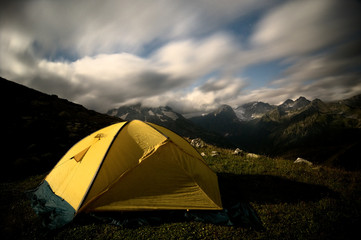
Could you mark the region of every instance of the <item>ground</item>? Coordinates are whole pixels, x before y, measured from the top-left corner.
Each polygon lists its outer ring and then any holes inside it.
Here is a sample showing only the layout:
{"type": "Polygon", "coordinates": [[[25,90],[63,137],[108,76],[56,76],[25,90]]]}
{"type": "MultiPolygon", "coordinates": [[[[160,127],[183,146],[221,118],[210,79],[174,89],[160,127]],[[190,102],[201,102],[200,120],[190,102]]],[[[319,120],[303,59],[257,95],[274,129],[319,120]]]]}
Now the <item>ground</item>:
{"type": "Polygon", "coordinates": [[[0,233],[1,239],[354,239],[358,234],[358,229],[361,224],[361,173],[349,171],[317,165],[310,166],[301,164],[294,164],[292,160],[282,159],[275,159],[262,156],[258,158],[250,158],[245,156],[233,155],[231,150],[218,148],[208,145],[198,150],[209,156],[212,151],[218,151],[220,155],[213,157],[205,157],[206,162],[218,175],[223,204],[228,205],[235,201],[239,201],[250,205],[262,221],[263,229],[255,229],[249,226],[227,226],[191,221],[167,221],[151,225],[122,227],[107,223],[86,215],[78,215],[73,222],[60,229],[53,231],[48,230],[42,226],[40,220],[31,209],[29,201],[26,196],[26,191],[34,188],[42,181],[46,173],[29,177],[21,180],[4,182],[0,183],[0,212],[1,228],[0,233]]]}

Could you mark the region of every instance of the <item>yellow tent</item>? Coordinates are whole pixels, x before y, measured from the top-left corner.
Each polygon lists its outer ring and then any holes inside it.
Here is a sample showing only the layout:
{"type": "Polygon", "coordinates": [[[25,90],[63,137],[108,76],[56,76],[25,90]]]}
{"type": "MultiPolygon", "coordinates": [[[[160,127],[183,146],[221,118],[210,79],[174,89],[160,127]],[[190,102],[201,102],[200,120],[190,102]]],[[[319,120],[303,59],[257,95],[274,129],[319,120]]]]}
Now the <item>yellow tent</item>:
{"type": "Polygon", "coordinates": [[[72,220],[75,214],[82,211],[126,211],[180,209],[197,209],[220,210],[222,206],[216,174],[208,167],[198,152],[184,139],[166,128],[150,123],[135,120],[128,122],[123,122],[112,125],[93,133],[80,141],[71,148],[57,164],[34,193],[33,198],[33,208],[40,215],[46,212],[51,212],[53,221],[49,228],[56,228],[72,220]]]}

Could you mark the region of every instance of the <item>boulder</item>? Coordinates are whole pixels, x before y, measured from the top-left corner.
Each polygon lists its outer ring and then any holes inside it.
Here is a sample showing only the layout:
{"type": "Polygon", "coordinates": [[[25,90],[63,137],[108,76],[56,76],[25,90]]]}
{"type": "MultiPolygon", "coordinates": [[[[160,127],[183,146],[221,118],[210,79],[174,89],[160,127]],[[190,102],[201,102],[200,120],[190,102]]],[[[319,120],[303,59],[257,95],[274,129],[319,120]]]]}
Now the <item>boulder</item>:
{"type": "Polygon", "coordinates": [[[244,151],[238,148],[231,154],[236,155],[243,155],[244,153],[244,151]]]}
{"type": "Polygon", "coordinates": [[[205,143],[200,138],[196,138],[191,140],[191,145],[196,148],[200,148],[205,146],[205,143]]]}

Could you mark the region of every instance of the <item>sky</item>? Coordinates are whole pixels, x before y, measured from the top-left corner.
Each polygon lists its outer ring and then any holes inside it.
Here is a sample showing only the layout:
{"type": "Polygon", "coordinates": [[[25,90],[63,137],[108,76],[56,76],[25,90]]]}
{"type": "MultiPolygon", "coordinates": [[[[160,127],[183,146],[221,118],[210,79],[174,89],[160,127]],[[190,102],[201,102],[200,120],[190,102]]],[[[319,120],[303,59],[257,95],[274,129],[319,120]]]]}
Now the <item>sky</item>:
{"type": "Polygon", "coordinates": [[[361,93],[361,1],[353,0],[154,0],[9,0],[0,2],[0,76],[49,94],[54,94],[100,112],[124,105],[140,103],[145,106],[171,106],[175,111],[189,116],[209,112],[223,103],[235,107],[254,100],[277,104],[303,96],[311,100],[318,98],[327,101],[345,99],[361,93]]]}

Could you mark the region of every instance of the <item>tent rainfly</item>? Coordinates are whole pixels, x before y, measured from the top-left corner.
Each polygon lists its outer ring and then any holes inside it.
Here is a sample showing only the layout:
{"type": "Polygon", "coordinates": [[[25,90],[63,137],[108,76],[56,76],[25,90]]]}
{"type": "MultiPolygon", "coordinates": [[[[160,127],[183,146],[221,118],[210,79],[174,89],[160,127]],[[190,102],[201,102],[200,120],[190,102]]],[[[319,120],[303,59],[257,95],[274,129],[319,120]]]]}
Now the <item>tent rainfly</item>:
{"type": "Polygon", "coordinates": [[[204,160],[196,150],[184,139],[168,129],[151,123],[135,120],[128,122],[122,122],[104,128],[86,137],[74,145],[61,159],[32,194],[32,207],[38,215],[48,216],[48,228],[58,228],[71,221],[78,212],[110,211],[125,211],[193,209],[202,210],[221,210],[222,206],[217,176],[206,164],[204,160]]]}

